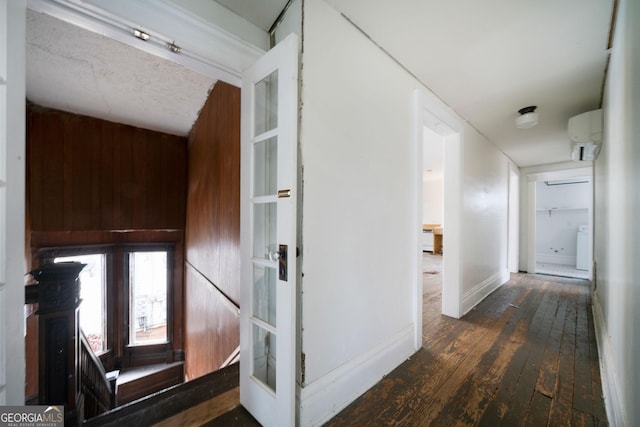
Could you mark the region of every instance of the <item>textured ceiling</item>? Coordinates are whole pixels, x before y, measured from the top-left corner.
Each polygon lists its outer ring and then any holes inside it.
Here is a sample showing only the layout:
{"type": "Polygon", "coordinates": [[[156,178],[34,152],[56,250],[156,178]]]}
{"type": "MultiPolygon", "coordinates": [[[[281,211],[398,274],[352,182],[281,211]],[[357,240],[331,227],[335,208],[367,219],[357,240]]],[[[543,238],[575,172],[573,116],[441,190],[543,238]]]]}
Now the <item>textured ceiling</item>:
{"type": "Polygon", "coordinates": [[[140,127],[183,136],[188,134],[215,81],[181,66],[38,12],[27,10],[27,31],[26,74],[27,98],[33,103],[47,107],[73,112],[140,127]]]}

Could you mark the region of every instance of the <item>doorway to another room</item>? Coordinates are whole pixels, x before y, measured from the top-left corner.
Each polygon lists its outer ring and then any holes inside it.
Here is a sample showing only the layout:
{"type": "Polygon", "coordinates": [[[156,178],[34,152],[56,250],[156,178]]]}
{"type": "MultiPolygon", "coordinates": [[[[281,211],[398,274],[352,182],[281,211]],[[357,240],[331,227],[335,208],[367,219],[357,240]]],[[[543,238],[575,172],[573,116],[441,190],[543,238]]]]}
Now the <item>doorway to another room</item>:
{"type": "Polygon", "coordinates": [[[528,175],[528,232],[529,236],[527,272],[582,279],[591,279],[593,259],[592,251],[593,239],[591,231],[593,222],[593,187],[591,167],[532,174],[528,175]]]}
{"type": "Polygon", "coordinates": [[[552,179],[536,182],[536,273],[584,279],[588,279],[590,275],[590,245],[589,241],[590,219],[589,213],[592,197],[590,176],[565,179],[552,179]]]}
{"type": "Polygon", "coordinates": [[[444,219],[444,164],[443,160],[444,138],[425,125],[423,132],[423,159],[422,167],[423,171],[422,224],[423,296],[423,323],[428,322],[431,317],[440,317],[442,305],[442,269],[444,253],[443,241],[444,219]]]}

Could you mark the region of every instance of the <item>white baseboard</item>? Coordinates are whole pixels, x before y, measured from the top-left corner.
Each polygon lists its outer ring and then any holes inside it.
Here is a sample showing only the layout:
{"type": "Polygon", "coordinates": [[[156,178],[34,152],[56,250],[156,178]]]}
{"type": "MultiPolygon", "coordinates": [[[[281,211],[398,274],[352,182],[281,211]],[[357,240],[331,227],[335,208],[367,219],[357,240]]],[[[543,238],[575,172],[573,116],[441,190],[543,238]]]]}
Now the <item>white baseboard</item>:
{"type": "Polygon", "coordinates": [[[576,264],[576,256],[557,255],[543,254],[536,254],[536,262],[541,263],[546,263],[566,265],[570,265],[575,266],[576,264]]]}
{"type": "Polygon", "coordinates": [[[346,363],[315,381],[307,385],[300,390],[300,426],[315,426],[322,425],[370,388],[415,352],[414,343],[414,325],[409,325],[381,344],[364,354],[346,363]]]}
{"type": "Polygon", "coordinates": [[[475,286],[469,291],[468,291],[463,295],[461,317],[467,313],[491,293],[509,280],[510,274],[506,268],[496,273],[475,286]]]}
{"type": "Polygon", "coordinates": [[[613,427],[621,427],[628,426],[627,419],[627,412],[621,397],[618,380],[615,369],[611,346],[601,305],[597,291],[593,293],[592,301],[593,300],[592,308],[594,320],[594,326],[599,358],[603,392],[605,404],[609,425],[613,427]]]}

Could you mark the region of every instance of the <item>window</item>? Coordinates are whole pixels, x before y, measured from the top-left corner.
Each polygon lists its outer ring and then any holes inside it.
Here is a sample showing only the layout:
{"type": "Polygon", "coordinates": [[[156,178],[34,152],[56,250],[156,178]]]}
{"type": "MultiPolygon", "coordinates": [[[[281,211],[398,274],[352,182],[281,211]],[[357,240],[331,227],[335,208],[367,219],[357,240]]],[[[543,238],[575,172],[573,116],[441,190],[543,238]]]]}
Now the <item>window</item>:
{"type": "Polygon", "coordinates": [[[80,325],[86,336],[91,347],[96,354],[100,354],[107,349],[106,338],[107,334],[106,325],[106,315],[107,311],[106,294],[106,254],[102,253],[55,257],[54,263],[65,262],[79,262],[87,265],[80,273],[80,297],[82,301],[79,310],[79,317],[80,325]]]}
{"type": "Polygon", "coordinates": [[[129,253],[129,282],[130,290],[129,345],[142,345],[167,341],[167,251],[156,251],[150,252],[138,251],[129,253]]]}
{"type": "Polygon", "coordinates": [[[78,261],[87,265],[80,274],[80,296],[82,300],[79,309],[79,322],[92,348],[110,370],[166,362],[168,353],[173,354],[172,332],[173,306],[172,302],[174,274],[173,244],[118,244],[116,245],[76,247],[46,248],[40,250],[41,263],[78,261]]]}

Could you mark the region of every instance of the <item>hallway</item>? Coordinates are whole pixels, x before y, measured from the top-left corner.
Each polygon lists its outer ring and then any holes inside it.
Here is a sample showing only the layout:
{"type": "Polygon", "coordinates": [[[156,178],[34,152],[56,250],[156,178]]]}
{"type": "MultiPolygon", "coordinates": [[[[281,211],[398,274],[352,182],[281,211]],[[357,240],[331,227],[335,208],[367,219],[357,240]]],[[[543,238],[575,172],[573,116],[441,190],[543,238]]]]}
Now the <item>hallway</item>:
{"type": "Polygon", "coordinates": [[[456,320],[439,314],[439,291],[425,282],[423,325],[424,347],[326,424],[331,426],[376,425],[490,426],[607,425],[589,295],[589,282],[542,275],[514,274],[509,282],[488,297],[462,319],[456,320]]]}

